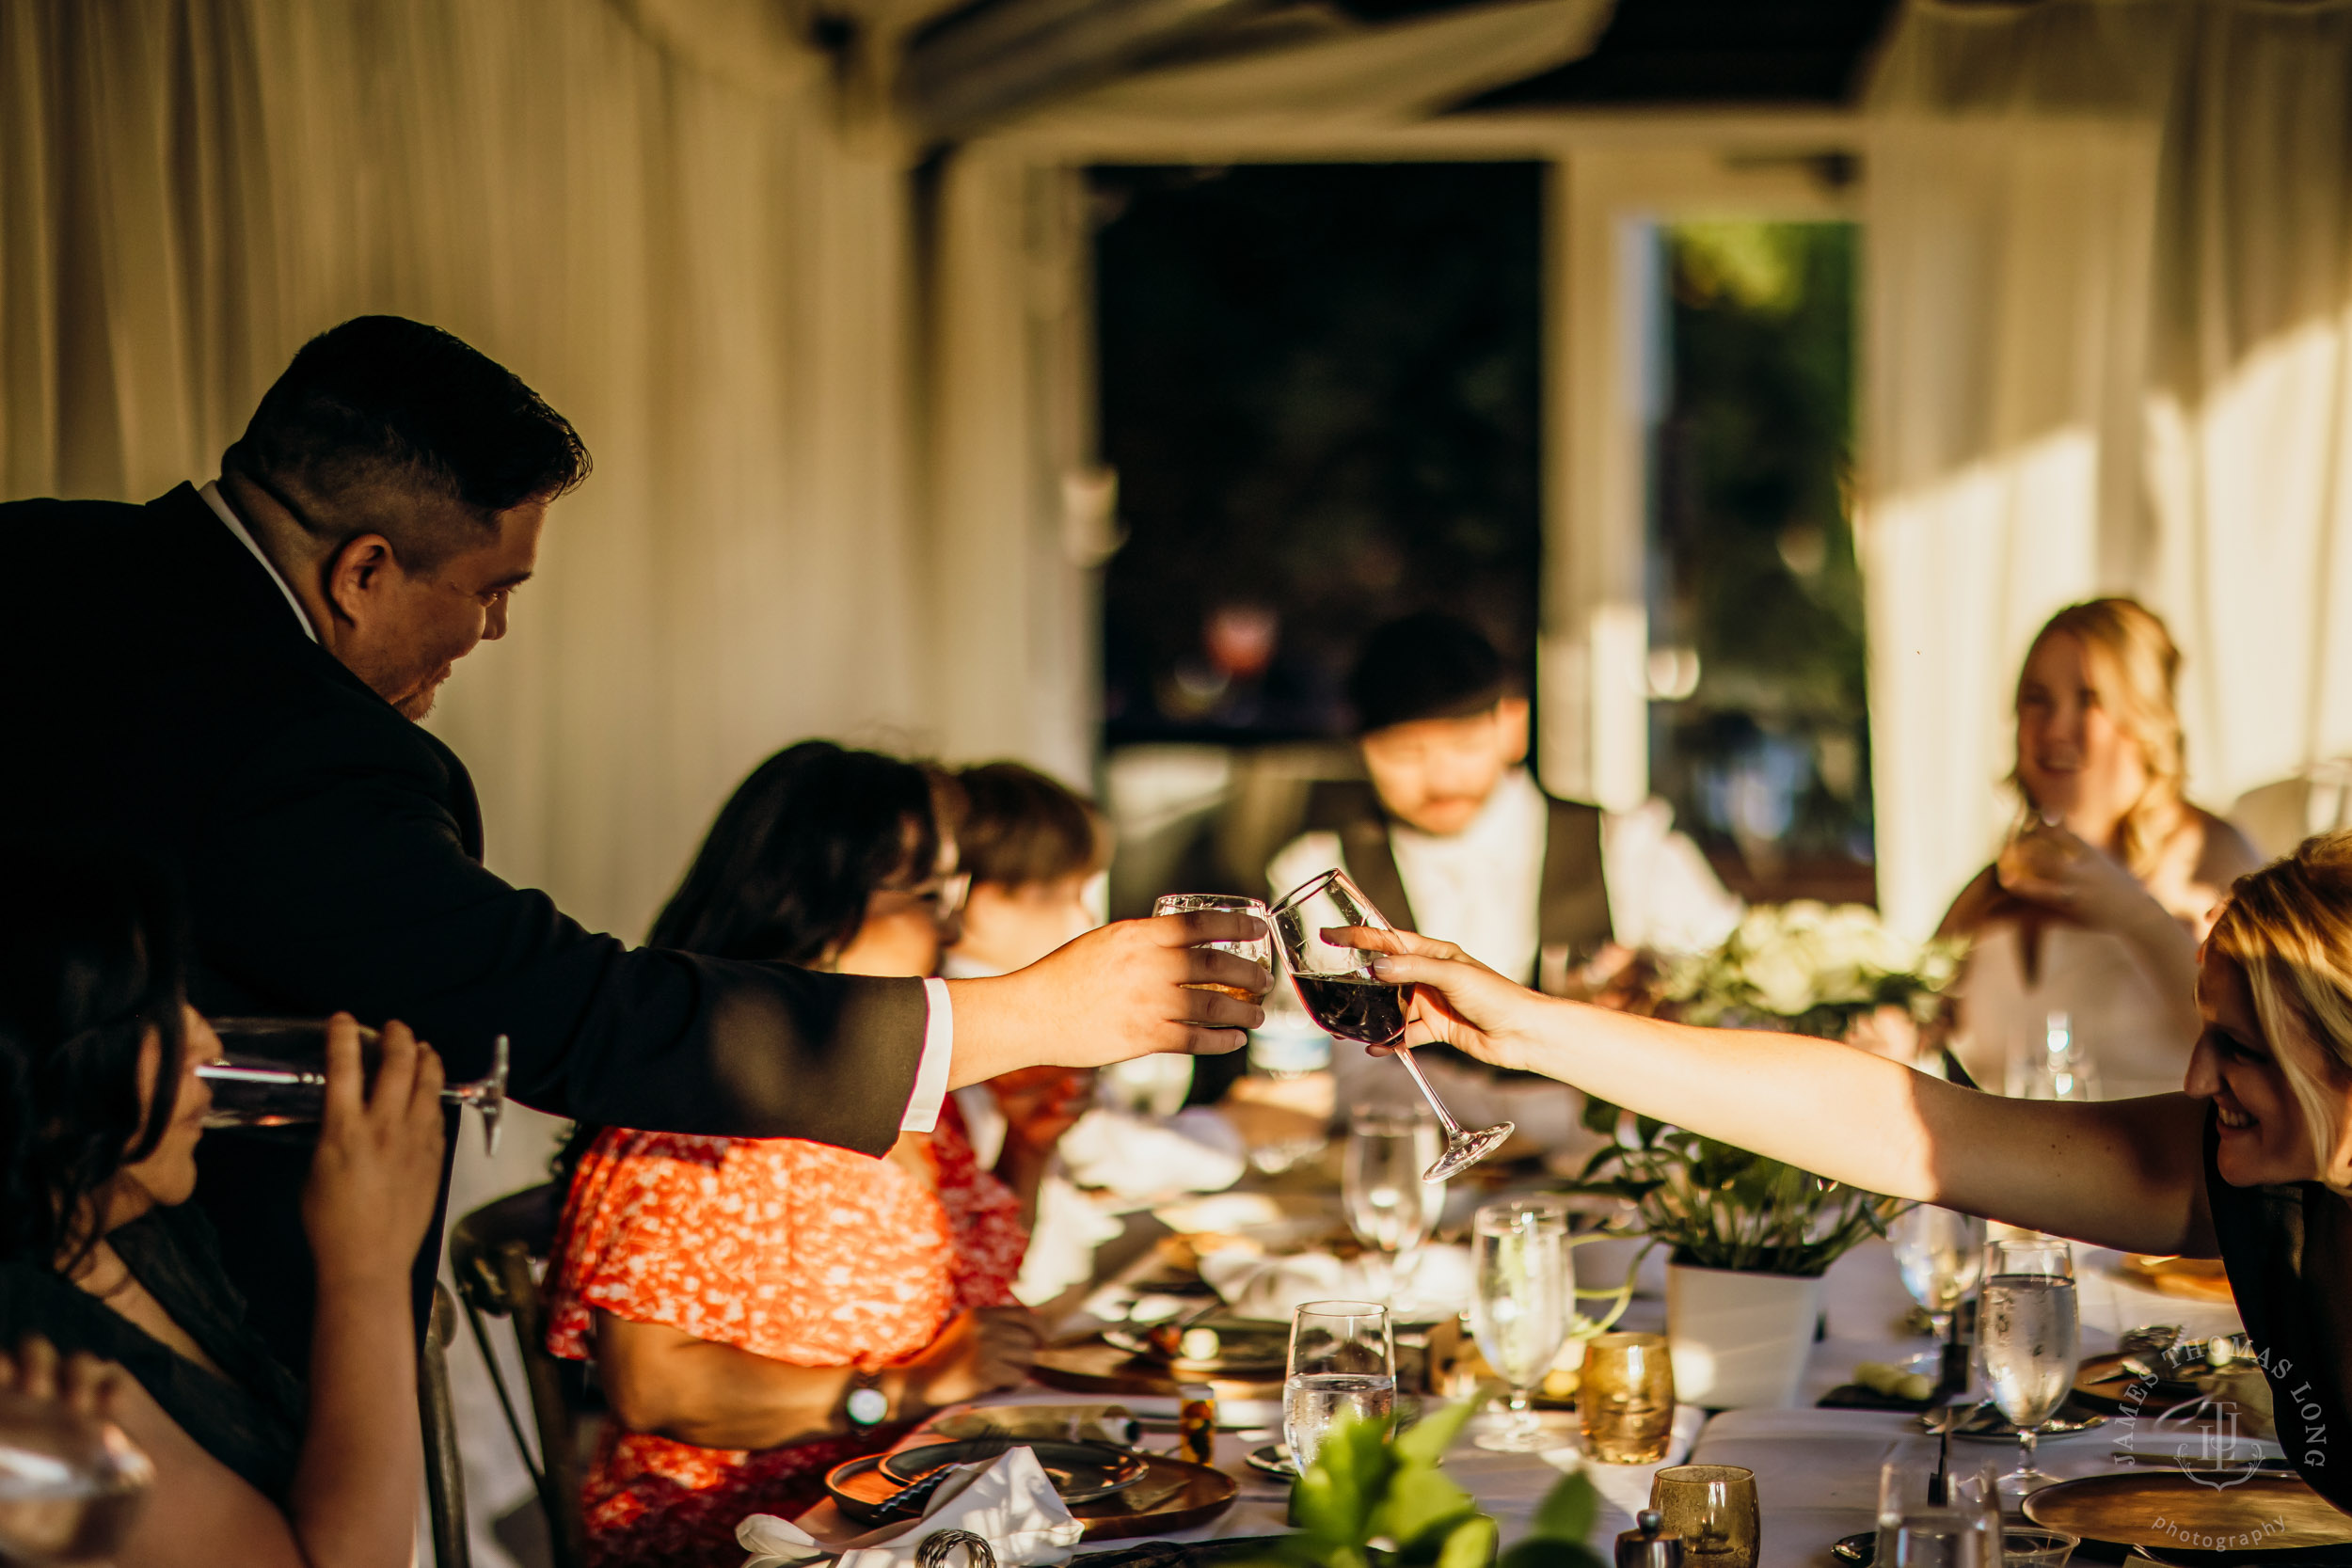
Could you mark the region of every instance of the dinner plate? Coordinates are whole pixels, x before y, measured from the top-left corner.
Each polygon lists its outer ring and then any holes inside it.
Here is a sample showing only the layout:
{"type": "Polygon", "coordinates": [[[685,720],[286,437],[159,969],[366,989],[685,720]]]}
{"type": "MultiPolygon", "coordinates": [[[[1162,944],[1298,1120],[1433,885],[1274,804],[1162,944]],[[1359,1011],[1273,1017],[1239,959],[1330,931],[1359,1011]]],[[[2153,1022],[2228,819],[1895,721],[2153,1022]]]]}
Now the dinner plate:
{"type": "Polygon", "coordinates": [[[996,1459],[1013,1447],[1029,1447],[1065,1503],[1074,1505],[1102,1498],[1135,1485],[1147,1473],[1147,1459],[1133,1450],[1098,1444],[1005,1437],[968,1438],[905,1448],[884,1456],[879,1468],[885,1479],[907,1486],[946,1466],[996,1459]]]}
{"type": "MultiPolygon", "coordinates": [[[[2152,1416],[2201,1395],[2196,1379],[2212,1374],[2215,1369],[2202,1354],[2172,1363],[2163,1353],[2141,1358],[2142,1365],[2153,1367],[2158,1373],[2153,1382],[2124,1364],[2128,1358],[2119,1353],[2090,1356],[2082,1361],[2074,1386],[2074,1398],[2094,1408],[2113,1412],[2130,1409],[2136,1415],[2152,1416]]],[[[2238,1364],[2251,1365],[2250,1359],[2238,1364]]]]}
{"type": "Polygon", "coordinates": [[[2186,1567],[2267,1561],[2352,1565],[2352,1522],[2296,1476],[2245,1471],[2217,1484],[2210,1473],[2153,1467],[2058,1482],[2027,1495],[2023,1512],[2035,1524],[2119,1548],[2137,1548],[2156,1560],[2186,1567]]]}
{"type": "Polygon", "coordinates": [[[1286,1444],[1270,1444],[1254,1449],[1248,1456],[1247,1462],[1253,1469],[1287,1480],[1295,1480],[1299,1473],[1286,1444]]]}
{"type": "Polygon", "coordinates": [[[1173,1354],[1164,1343],[1154,1341],[1149,1330],[1121,1324],[1103,1330],[1104,1342],[1182,1375],[1250,1380],[1271,1374],[1278,1377],[1286,1370],[1290,1324],[1282,1323],[1218,1317],[1188,1325],[1173,1354]]]}
{"type": "MultiPolygon", "coordinates": [[[[2108,1417],[2072,1398],[2052,1417],[2035,1429],[2039,1439],[2065,1438],[2107,1425],[2108,1417]]],[[[1953,1432],[1955,1437],[1974,1440],[2015,1442],[2020,1430],[2000,1414],[1997,1408],[1988,1403],[1953,1432]]],[[[1933,1431],[1929,1424],[1934,1411],[1921,1418],[1922,1429],[1933,1431]]]]}

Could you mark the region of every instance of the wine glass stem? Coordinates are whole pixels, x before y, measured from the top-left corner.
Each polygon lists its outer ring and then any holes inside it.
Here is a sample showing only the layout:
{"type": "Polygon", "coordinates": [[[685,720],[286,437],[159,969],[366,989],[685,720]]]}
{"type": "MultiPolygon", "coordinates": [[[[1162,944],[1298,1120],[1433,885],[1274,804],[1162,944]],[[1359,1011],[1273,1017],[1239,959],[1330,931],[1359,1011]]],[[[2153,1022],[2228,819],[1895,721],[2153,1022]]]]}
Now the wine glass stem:
{"type": "Polygon", "coordinates": [[[2035,1458],[2038,1434],[2031,1427],[2021,1427],[2019,1434],[2021,1452],[2020,1474],[2029,1476],[2036,1473],[2035,1458]]]}
{"type": "Polygon", "coordinates": [[[1450,1141],[1460,1136],[1462,1130],[1430,1085],[1409,1049],[1399,1047],[1395,1053],[1398,1060],[1404,1065],[1439,1120],[1450,1141]]]}

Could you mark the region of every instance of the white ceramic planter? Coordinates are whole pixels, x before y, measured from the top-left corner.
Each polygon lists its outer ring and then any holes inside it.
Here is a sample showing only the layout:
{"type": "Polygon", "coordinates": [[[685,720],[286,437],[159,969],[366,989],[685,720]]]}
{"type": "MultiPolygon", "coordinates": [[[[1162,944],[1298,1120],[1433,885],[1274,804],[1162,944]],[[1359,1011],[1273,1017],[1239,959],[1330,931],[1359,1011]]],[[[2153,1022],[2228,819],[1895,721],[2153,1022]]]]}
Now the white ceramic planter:
{"type": "Polygon", "coordinates": [[[1677,1401],[1715,1408],[1786,1407],[1794,1403],[1820,1314],[1822,1278],[1708,1269],[1669,1263],[1667,1270],[1667,1324],[1677,1401]]]}

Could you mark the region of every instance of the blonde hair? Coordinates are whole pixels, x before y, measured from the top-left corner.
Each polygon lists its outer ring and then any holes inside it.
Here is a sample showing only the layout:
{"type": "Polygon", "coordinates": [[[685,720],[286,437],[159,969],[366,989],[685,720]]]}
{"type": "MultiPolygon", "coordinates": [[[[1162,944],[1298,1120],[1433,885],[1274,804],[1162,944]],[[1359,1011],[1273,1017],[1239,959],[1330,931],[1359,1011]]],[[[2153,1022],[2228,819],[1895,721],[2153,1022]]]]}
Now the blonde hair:
{"type": "Polygon", "coordinates": [[[2340,1180],[2328,1169],[2347,1115],[2346,1087],[2352,1085],[2352,832],[2338,832],[2308,838],[2294,853],[2238,879],[2207,941],[2207,953],[2232,962],[2244,974],[2259,1022],[2310,1129],[2328,1186],[2352,1193],[2352,1180],[2340,1180]]]}
{"type": "MultiPolygon", "coordinates": [[[[2134,599],[2110,596],[2073,605],[2058,611],[2037,633],[2020,673],[2014,706],[2023,708],[2026,671],[2046,641],[2064,634],[2082,645],[2089,673],[2101,702],[2125,734],[2139,747],[2149,782],[2127,810],[2118,831],[2122,862],[2143,880],[2151,875],[2185,799],[2185,746],[2174,695],[2181,657],[2162,620],[2134,599]]],[[[2022,768],[2014,768],[2009,780],[2029,810],[2038,809],[2023,783],[2022,768]]]]}

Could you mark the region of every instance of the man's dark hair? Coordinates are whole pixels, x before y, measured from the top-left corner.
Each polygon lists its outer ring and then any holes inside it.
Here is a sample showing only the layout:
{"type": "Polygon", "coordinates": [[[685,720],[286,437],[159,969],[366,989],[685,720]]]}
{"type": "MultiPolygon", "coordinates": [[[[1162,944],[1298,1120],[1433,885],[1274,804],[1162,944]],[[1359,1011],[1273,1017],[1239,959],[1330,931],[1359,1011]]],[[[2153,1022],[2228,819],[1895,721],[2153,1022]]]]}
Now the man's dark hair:
{"type": "Polygon", "coordinates": [[[1107,859],[1100,819],[1086,800],[1053,778],[1018,763],[998,762],[968,767],[956,775],[964,798],[963,815],[957,832],[961,866],[976,881],[1010,887],[1057,880],[1096,870],[1107,859]]]}
{"type": "Polygon", "coordinates": [[[487,531],[496,514],[531,500],[554,499],[581,483],[590,470],[589,455],[575,428],[515,374],[445,330],[394,315],[356,317],[309,341],[263,397],[243,436],[224,454],[223,464],[271,494],[316,537],[332,546],[361,532],[383,531],[407,566],[425,566],[475,542],[426,525],[399,502],[422,494],[457,501],[487,531]]]}
{"type": "Polygon", "coordinates": [[[1359,735],[1414,721],[1468,717],[1494,706],[1509,692],[1505,664],[1489,640],[1468,621],[1432,610],[1388,623],[1371,633],[1350,676],[1347,689],[1359,735]]]}

